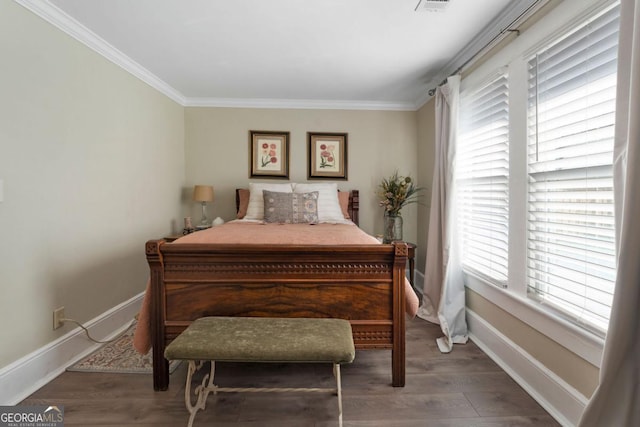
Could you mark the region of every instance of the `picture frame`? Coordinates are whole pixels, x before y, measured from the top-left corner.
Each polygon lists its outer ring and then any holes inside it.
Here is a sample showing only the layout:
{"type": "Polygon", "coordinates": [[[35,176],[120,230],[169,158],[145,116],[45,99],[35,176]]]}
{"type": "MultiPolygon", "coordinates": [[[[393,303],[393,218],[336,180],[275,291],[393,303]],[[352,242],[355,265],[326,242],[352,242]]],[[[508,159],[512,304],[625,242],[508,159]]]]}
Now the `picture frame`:
{"type": "Polygon", "coordinates": [[[289,179],[289,147],[290,133],[285,131],[259,131],[249,130],[249,178],[264,178],[289,179]]]}
{"type": "Polygon", "coordinates": [[[347,148],[348,140],[348,133],[307,132],[308,148],[308,179],[318,179],[347,180],[348,152],[347,148]]]}

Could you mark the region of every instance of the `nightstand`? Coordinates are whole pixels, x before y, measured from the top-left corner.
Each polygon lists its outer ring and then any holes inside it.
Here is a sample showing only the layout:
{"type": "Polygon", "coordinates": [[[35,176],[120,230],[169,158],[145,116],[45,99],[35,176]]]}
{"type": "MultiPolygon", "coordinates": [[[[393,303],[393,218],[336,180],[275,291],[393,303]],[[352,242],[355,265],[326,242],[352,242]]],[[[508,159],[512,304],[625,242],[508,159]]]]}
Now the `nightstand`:
{"type": "Polygon", "coordinates": [[[417,245],[413,243],[407,242],[405,242],[408,248],[408,252],[409,268],[410,275],[409,280],[412,286],[414,286],[415,268],[415,251],[417,247],[417,245]]]}
{"type": "Polygon", "coordinates": [[[186,232],[182,231],[184,232],[181,234],[174,234],[166,236],[163,237],[164,240],[169,243],[174,241],[179,238],[184,236],[185,235],[200,231],[205,230],[212,227],[207,227],[205,228],[195,228],[190,231],[186,232]]]}

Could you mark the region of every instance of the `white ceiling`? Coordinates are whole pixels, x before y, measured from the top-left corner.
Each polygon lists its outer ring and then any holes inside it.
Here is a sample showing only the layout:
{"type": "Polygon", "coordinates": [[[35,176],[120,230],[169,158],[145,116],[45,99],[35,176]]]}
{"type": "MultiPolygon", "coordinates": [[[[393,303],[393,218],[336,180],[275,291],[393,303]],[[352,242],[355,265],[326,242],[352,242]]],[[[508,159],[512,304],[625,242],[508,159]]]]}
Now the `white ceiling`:
{"type": "Polygon", "coordinates": [[[45,6],[65,30],[81,40],[99,45],[98,51],[119,61],[185,105],[280,105],[375,106],[393,109],[416,109],[427,99],[427,92],[449,72],[455,58],[461,61],[465,48],[496,35],[508,10],[523,0],[452,0],[443,12],[414,11],[419,0],[322,0],[314,2],[295,0],[17,0],[34,10],[45,6]]]}

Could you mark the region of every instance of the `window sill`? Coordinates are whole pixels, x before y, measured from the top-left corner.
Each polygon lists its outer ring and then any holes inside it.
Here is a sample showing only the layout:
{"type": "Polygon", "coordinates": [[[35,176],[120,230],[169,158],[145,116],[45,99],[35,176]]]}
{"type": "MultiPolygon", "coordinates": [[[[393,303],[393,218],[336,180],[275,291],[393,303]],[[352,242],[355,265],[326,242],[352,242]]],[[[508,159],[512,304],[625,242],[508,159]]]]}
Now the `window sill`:
{"type": "Polygon", "coordinates": [[[588,331],[582,329],[572,324],[551,311],[540,305],[507,289],[503,289],[490,284],[475,276],[469,274],[465,274],[466,287],[483,297],[536,330],[587,361],[599,369],[604,345],[604,339],[588,331]]]}

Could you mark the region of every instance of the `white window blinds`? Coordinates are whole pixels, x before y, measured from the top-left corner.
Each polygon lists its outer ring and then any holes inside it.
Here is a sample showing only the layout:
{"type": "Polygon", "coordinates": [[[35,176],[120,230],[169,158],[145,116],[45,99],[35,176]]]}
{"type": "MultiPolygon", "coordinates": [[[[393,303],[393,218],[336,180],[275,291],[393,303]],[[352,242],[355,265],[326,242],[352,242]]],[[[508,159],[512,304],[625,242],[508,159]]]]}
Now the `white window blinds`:
{"type": "Polygon", "coordinates": [[[492,283],[506,287],[508,267],[509,167],[509,137],[508,84],[506,75],[502,74],[489,83],[475,90],[466,91],[461,95],[456,172],[458,221],[462,247],[461,254],[463,269],[478,275],[492,283]]]}
{"type": "Polygon", "coordinates": [[[529,62],[528,147],[528,250],[527,257],[528,295],[559,310],[578,323],[600,332],[606,331],[615,281],[615,252],[612,166],[615,111],[619,6],[614,5],[591,19],[550,46],[537,53],[529,62]]]}

